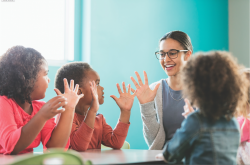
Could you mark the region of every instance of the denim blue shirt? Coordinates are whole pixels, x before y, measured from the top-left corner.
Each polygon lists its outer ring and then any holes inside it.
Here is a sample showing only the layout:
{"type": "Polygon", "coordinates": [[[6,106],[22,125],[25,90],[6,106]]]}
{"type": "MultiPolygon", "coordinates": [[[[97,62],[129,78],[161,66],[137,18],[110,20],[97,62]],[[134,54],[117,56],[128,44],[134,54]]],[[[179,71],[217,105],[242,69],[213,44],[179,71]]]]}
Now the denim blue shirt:
{"type": "Polygon", "coordinates": [[[198,111],[196,111],[188,116],[182,123],[181,129],[178,129],[172,139],[165,145],[163,153],[165,159],[170,163],[180,163],[184,157],[185,158],[184,163],[187,164],[217,164],[221,165],[223,164],[227,165],[232,164],[236,164],[236,156],[237,152],[240,142],[240,133],[238,123],[235,117],[228,121],[224,116],[214,122],[205,117],[198,111]]]}

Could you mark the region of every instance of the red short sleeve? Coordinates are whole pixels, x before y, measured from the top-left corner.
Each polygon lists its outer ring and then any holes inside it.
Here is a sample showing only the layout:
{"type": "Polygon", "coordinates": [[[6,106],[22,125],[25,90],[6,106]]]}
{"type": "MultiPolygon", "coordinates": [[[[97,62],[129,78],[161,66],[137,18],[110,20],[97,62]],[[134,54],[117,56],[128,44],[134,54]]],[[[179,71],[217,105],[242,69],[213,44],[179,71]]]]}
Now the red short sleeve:
{"type": "Polygon", "coordinates": [[[13,150],[19,139],[21,135],[21,128],[23,127],[18,127],[15,120],[15,115],[14,111],[13,106],[10,101],[6,98],[2,96],[0,98],[0,121],[0,153],[5,154],[10,154],[13,150]]]}

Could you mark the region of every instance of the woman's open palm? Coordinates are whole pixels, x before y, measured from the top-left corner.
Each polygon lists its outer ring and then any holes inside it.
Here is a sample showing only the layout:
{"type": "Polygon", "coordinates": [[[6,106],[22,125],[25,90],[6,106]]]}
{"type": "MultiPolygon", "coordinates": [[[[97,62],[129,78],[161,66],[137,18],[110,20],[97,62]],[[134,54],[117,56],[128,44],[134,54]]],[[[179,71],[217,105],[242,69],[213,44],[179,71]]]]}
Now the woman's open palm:
{"type": "Polygon", "coordinates": [[[145,71],[144,72],[144,78],[145,84],[143,84],[143,83],[138,72],[135,72],[136,75],[138,80],[138,84],[136,81],[132,76],[131,79],[133,82],[136,88],[136,90],[132,89],[131,88],[132,92],[135,92],[135,94],[137,97],[141,105],[142,104],[143,104],[153,101],[156,95],[158,89],[160,85],[160,83],[156,85],[154,89],[152,90],[149,88],[147,75],[145,71]]]}
{"type": "Polygon", "coordinates": [[[116,96],[112,95],[109,97],[111,97],[115,100],[117,104],[120,108],[121,110],[130,111],[132,107],[134,100],[135,94],[137,93],[135,93],[131,95],[131,87],[129,83],[128,87],[128,91],[126,91],[125,83],[124,82],[122,83],[123,89],[123,93],[122,91],[119,85],[120,84],[117,84],[117,88],[120,95],[120,96],[118,99],[116,96]]]}

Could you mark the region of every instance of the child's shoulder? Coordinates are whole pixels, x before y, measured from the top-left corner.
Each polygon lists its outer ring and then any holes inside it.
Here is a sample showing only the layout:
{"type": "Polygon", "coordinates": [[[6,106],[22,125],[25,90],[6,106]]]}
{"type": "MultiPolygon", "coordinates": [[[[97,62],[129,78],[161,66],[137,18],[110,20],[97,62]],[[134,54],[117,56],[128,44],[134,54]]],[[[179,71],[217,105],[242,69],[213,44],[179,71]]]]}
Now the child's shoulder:
{"type": "Polygon", "coordinates": [[[32,100],[32,105],[34,109],[33,110],[39,111],[41,108],[45,103],[44,101],[34,100],[33,102],[32,100]]]}
{"type": "Polygon", "coordinates": [[[0,96],[0,104],[3,105],[7,103],[11,104],[15,101],[13,99],[9,98],[6,96],[0,96]]]}

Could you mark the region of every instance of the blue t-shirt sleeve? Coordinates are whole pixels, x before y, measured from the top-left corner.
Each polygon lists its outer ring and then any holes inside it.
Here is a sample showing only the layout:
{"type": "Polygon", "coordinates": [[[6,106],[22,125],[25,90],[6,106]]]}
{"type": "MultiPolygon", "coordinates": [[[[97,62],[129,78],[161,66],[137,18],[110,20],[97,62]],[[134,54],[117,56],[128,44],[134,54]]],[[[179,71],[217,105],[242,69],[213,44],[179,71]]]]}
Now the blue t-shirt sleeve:
{"type": "Polygon", "coordinates": [[[197,112],[193,112],[195,113],[189,115],[182,123],[181,128],[177,130],[173,137],[165,146],[163,152],[164,158],[169,162],[177,163],[181,161],[185,156],[186,155],[188,150],[192,147],[192,145],[199,135],[199,129],[200,125],[198,117],[197,112]]]}

